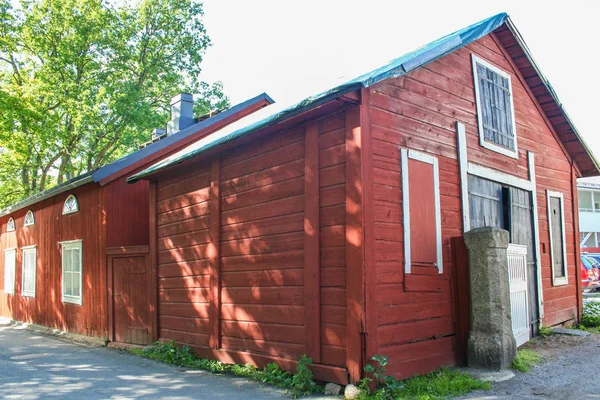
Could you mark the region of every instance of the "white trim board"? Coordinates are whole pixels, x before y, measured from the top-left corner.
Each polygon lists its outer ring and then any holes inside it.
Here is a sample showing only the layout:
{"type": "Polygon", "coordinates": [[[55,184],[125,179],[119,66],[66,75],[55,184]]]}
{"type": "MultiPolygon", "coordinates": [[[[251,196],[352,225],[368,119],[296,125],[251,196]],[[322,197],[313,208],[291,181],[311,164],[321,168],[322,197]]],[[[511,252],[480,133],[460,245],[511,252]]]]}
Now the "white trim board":
{"type": "Polygon", "coordinates": [[[461,191],[462,212],[463,226],[463,232],[466,232],[470,230],[470,211],[468,191],[468,170],[467,147],[465,125],[459,122],[456,123],[457,135],[457,146],[459,166],[460,171],[461,191]]]}
{"type": "Polygon", "coordinates": [[[410,216],[410,194],[409,181],[408,160],[411,159],[430,164],[433,166],[434,201],[434,206],[436,229],[436,262],[439,274],[443,274],[443,259],[442,246],[441,223],[440,188],[439,187],[439,172],[438,159],[433,156],[412,150],[401,149],[402,190],[403,194],[403,212],[404,234],[404,245],[405,273],[411,273],[411,250],[410,229],[411,225],[410,216]]]}
{"type": "Polygon", "coordinates": [[[533,212],[533,229],[536,264],[537,285],[539,317],[540,319],[544,317],[543,288],[542,285],[542,269],[541,260],[540,241],[539,220],[537,200],[537,189],[535,163],[535,154],[528,150],[528,156],[529,178],[532,185],[532,202],[531,204],[533,212]]]}
{"type": "Polygon", "coordinates": [[[533,187],[532,182],[528,180],[509,174],[469,162],[468,163],[468,174],[474,175],[486,179],[528,191],[533,192],[533,187]]]}
{"type": "Polygon", "coordinates": [[[564,196],[562,192],[558,192],[546,190],[547,200],[548,227],[549,239],[549,251],[552,276],[553,286],[560,286],[568,284],[568,271],[567,258],[565,232],[564,196]],[[556,277],[554,269],[554,240],[557,239],[553,237],[552,230],[552,218],[550,199],[555,198],[559,199],[561,216],[560,224],[562,245],[560,250],[561,250],[563,258],[563,269],[564,277],[556,277]]]}

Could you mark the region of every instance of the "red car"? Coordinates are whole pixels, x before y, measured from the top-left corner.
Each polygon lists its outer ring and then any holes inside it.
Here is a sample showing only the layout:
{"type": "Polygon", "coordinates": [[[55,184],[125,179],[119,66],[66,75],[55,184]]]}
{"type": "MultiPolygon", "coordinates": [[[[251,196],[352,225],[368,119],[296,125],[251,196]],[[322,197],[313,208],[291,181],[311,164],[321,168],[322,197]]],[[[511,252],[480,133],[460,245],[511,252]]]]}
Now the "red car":
{"type": "Polygon", "coordinates": [[[582,283],[582,287],[584,291],[592,291],[599,287],[600,283],[598,280],[598,270],[587,257],[583,256],[581,258],[581,267],[582,283]]]}

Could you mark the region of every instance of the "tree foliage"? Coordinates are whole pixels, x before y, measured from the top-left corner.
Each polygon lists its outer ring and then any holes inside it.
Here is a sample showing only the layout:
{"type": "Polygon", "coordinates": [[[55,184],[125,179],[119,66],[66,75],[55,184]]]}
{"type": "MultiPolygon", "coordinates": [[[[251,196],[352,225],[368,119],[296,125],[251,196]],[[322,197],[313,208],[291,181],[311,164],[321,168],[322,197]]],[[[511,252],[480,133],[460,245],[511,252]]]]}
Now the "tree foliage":
{"type": "Polygon", "coordinates": [[[196,110],[203,113],[229,106],[220,83],[210,85],[200,80],[202,58],[210,42],[204,27],[202,5],[192,0],[143,0],[117,5],[100,0],[24,0],[17,6],[10,0],[0,0],[0,205],[5,205],[61,182],[83,172],[92,170],[134,150],[139,143],[148,140],[151,129],[166,124],[170,96],[182,91],[194,93],[197,99],[196,110]]]}

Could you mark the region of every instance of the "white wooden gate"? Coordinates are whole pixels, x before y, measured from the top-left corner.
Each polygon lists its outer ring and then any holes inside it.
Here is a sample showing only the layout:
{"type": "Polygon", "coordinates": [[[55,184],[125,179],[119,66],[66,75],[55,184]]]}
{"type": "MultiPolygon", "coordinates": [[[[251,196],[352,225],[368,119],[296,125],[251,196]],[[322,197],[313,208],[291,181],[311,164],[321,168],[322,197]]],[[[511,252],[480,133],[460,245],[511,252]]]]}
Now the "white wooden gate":
{"type": "Polygon", "coordinates": [[[517,346],[521,345],[530,339],[530,331],[528,303],[527,268],[527,246],[523,245],[509,244],[508,249],[508,263],[512,327],[517,346]]]}

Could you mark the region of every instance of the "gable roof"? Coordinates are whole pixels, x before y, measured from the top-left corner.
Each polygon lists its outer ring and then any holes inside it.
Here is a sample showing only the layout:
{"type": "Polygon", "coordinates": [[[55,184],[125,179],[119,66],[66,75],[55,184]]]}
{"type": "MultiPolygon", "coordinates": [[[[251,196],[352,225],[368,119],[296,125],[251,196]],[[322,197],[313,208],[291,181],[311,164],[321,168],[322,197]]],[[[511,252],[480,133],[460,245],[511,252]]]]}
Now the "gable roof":
{"type": "Polygon", "coordinates": [[[210,133],[210,129],[220,124],[226,125],[247,115],[274,102],[265,92],[252,98],[175,133],[93,171],[84,173],[49,189],[31,196],[0,211],[0,217],[64,192],[84,185],[91,182],[97,182],[105,183],[114,179],[129,168],[133,167],[141,161],[148,163],[160,157],[168,148],[188,139],[192,139],[200,133],[206,132],[210,133]]]}
{"type": "Polygon", "coordinates": [[[224,135],[216,134],[192,144],[184,149],[140,172],[129,177],[127,181],[131,183],[200,155],[220,145],[276,124],[361,88],[367,88],[385,79],[398,77],[446,55],[475,41],[495,31],[504,36],[501,40],[512,45],[512,53],[524,58],[518,60],[519,68],[526,68],[527,74],[523,73],[532,91],[537,98],[570,155],[574,158],[583,176],[592,176],[600,174],[599,164],[566,113],[554,91],[533,60],[527,47],[506,13],[500,13],[438,39],[424,46],[395,59],[381,67],[320,94],[310,97],[278,113],[272,115],[260,121],[224,135]],[[514,43],[508,43],[512,36],[514,43]]]}

